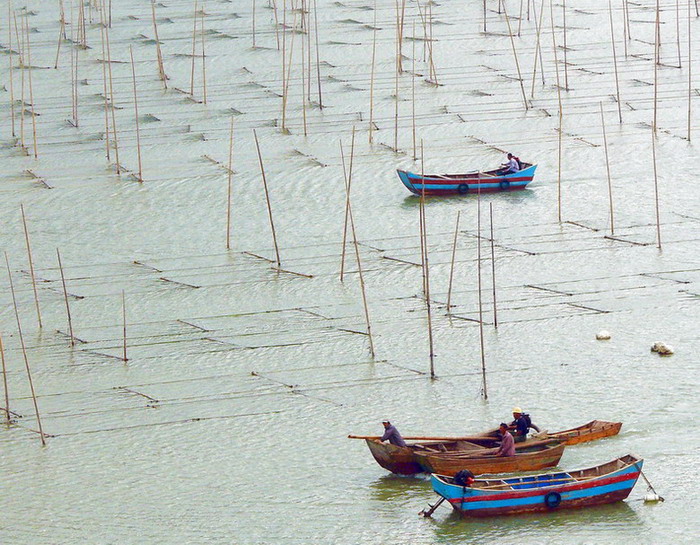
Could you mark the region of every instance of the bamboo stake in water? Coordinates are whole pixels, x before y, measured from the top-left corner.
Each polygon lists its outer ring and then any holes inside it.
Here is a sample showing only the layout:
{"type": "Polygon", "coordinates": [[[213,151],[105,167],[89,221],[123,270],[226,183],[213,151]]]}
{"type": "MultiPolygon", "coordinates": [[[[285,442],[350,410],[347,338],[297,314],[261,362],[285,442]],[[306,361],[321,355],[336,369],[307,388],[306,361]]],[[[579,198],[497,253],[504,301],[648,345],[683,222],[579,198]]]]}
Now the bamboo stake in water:
{"type": "Polygon", "coordinates": [[[56,249],[57,254],[57,258],[59,266],[61,277],[64,295],[64,299],[67,313],[67,317],[69,329],[70,341],[71,346],[75,345],[74,335],[73,333],[72,322],[65,279],[64,273],[63,269],[59,249],[56,249]]]}
{"type": "Polygon", "coordinates": [[[556,39],[554,29],[554,21],[552,0],[550,0],[550,14],[555,67],[559,110],[558,114],[559,118],[558,141],[558,180],[557,184],[558,190],[558,220],[560,224],[562,220],[561,178],[562,164],[563,115],[561,95],[561,89],[558,64],[556,39]]]}
{"type": "Polygon", "coordinates": [[[689,1],[688,4],[688,20],[687,24],[688,42],[688,101],[687,124],[687,137],[688,141],[691,141],[691,107],[692,85],[692,70],[691,53],[692,49],[691,28],[691,6],[689,1]]]}
{"type": "Polygon", "coordinates": [[[123,354],[122,359],[124,362],[128,362],[127,351],[127,326],[126,315],[125,296],[125,292],[126,291],[122,290],[122,304],[123,338],[123,354]]]}
{"type": "Polygon", "coordinates": [[[566,0],[562,0],[563,27],[563,47],[564,57],[563,61],[564,65],[565,87],[567,91],[569,90],[568,73],[567,50],[568,50],[567,43],[567,34],[566,11],[566,0]]]}
{"type": "Polygon", "coordinates": [[[230,249],[231,216],[232,185],[233,170],[232,167],[233,152],[234,136],[234,116],[231,117],[230,132],[229,161],[228,164],[228,177],[227,200],[226,249],[230,249]]]}
{"type": "Polygon", "coordinates": [[[412,89],[412,97],[411,101],[412,105],[412,131],[413,153],[414,162],[417,158],[416,133],[416,119],[415,96],[415,81],[416,77],[415,62],[415,19],[412,26],[412,71],[411,75],[412,89]]]}
{"type": "Polygon", "coordinates": [[[483,313],[482,292],[481,269],[481,226],[480,197],[481,189],[479,185],[477,196],[477,270],[479,326],[480,340],[480,353],[481,357],[483,393],[484,399],[488,399],[486,376],[485,357],[485,348],[483,328],[483,313]]]}
{"type": "Polygon", "coordinates": [[[21,106],[20,129],[20,142],[22,150],[26,153],[26,148],[24,138],[24,121],[26,108],[25,95],[25,79],[24,72],[25,74],[24,47],[24,33],[20,35],[17,22],[16,13],[13,13],[16,40],[19,48],[19,53],[18,57],[21,70],[21,106]]]}
{"type": "Polygon", "coordinates": [[[54,69],[57,69],[58,67],[59,58],[62,40],[65,39],[65,18],[63,2],[64,1],[60,0],[60,22],[59,35],[57,45],[57,49],[55,61],[54,69]]]}
{"type": "Polygon", "coordinates": [[[156,44],[157,61],[158,65],[159,75],[160,78],[163,83],[165,89],[167,89],[167,77],[164,70],[163,59],[160,43],[157,26],[156,16],[155,9],[155,0],[151,0],[152,16],[152,21],[153,25],[156,44]]]}
{"type": "Polygon", "coordinates": [[[32,121],[33,145],[34,159],[38,158],[37,132],[36,129],[36,117],[34,100],[33,96],[32,75],[31,55],[30,34],[28,21],[28,17],[25,17],[26,38],[28,69],[28,81],[29,85],[30,101],[32,108],[32,113],[31,117],[32,121]]]}
{"type": "Polygon", "coordinates": [[[456,253],[456,249],[457,239],[459,227],[460,217],[461,211],[458,210],[453,241],[449,279],[448,285],[447,306],[447,312],[450,313],[451,303],[451,297],[453,281],[454,267],[456,253]]]}
{"type": "Polygon", "coordinates": [[[10,91],[11,126],[11,133],[14,138],[16,136],[15,127],[15,114],[14,95],[13,72],[13,60],[12,37],[12,29],[11,25],[12,15],[12,0],[8,1],[8,37],[9,45],[8,49],[9,67],[10,91]]]}
{"type": "Polygon", "coordinates": [[[520,86],[525,109],[527,111],[529,107],[525,93],[523,81],[513,35],[509,17],[504,3],[503,2],[504,15],[506,20],[513,53],[518,75],[518,78],[520,86]]]}
{"type": "MultiPolygon", "coordinates": [[[[349,224],[349,213],[350,207],[349,200],[350,188],[348,188],[348,176],[346,170],[345,159],[343,150],[342,141],[340,141],[340,147],[341,159],[345,183],[346,198],[345,199],[345,208],[343,232],[341,256],[340,275],[339,279],[341,283],[344,281],[344,272],[346,252],[347,237],[349,224]]],[[[351,183],[351,176],[350,178],[349,177],[351,183]]]]}
{"type": "Polygon", "coordinates": [[[373,96],[374,84],[375,66],[376,52],[377,24],[377,3],[376,0],[374,2],[373,36],[372,55],[371,65],[370,86],[369,122],[369,129],[368,136],[370,145],[372,143],[374,127],[373,122],[373,96]]]}
{"type": "Polygon", "coordinates": [[[45,437],[42,426],[38,404],[34,387],[27,355],[26,346],[24,341],[16,299],[14,287],[8,259],[7,252],[5,252],[5,258],[12,297],[17,326],[26,370],[38,424],[41,441],[44,447],[46,444],[45,437]]]}
{"type": "MultiPolygon", "coordinates": [[[[539,58],[540,69],[542,76],[542,83],[545,84],[544,71],[542,57],[541,39],[542,21],[544,10],[544,0],[541,1],[539,20],[537,16],[535,12],[536,32],[536,37],[535,58],[533,64],[533,73],[531,91],[531,97],[534,98],[534,93],[538,59],[539,58]]],[[[535,5],[533,1],[533,10],[535,5]]]]}
{"type": "Polygon", "coordinates": [[[254,50],[256,47],[256,13],[255,0],[252,0],[252,46],[254,50]]]}
{"type": "Polygon", "coordinates": [[[192,45],[191,75],[190,88],[190,94],[193,99],[194,97],[194,88],[195,66],[196,41],[197,19],[198,4],[197,0],[195,0],[194,7],[193,22],[192,45]]]}
{"type": "Polygon", "coordinates": [[[107,50],[107,62],[109,78],[110,101],[111,109],[112,127],[115,153],[116,171],[118,175],[121,173],[121,166],[119,162],[119,151],[117,130],[115,108],[115,104],[113,83],[110,42],[109,37],[109,29],[111,26],[111,18],[109,25],[104,26],[108,18],[104,12],[105,6],[103,3],[101,16],[103,20],[103,24],[105,35],[105,39],[107,50]]]}
{"type": "Polygon", "coordinates": [[[136,87],[135,64],[134,66],[133,50],[131,46],[129,48],[130,52],[132,75],[134,99],[135,116],[136,124],[137,151],[138,161],[138,181],[143,183],[142,172],[142,166],[140,144],[139,117],[136,87]]]}
{"type": "Polygon", "coordinates": [[[105,132],[105,140],[106,156],[108,163],[110,160],[110,141],[109,118],[108,105],[107,82],[107,62],[105,46],[105,24],[103,18],[103,11],[100,9],[100,28],[101,40],[102,54],[103,96],[105,132]]]}
{"type": "Polygon", "coordinates": [[[603,107],[602,101],[600,104],[600,108],[602,128],[606,165],[607,177],[608,181],[609,199],[610,219],[611,235],[614,235],[614,210],[613,206],[612,183],[610,169],[608,150],[603,107]]]}
{"type": "MultiPolygon", "coordinates": [[[[434,349],[432,324],[430,286],[429,265],[429,259],[427,233],[425,210],[425,184],[424,182],[420,204],[420,211],[422,219],[421,225],[422,227],[421,233],[422,243],[424,250],[424,256],[423,265],[425,281],[425,293],[428,327],[429,348],[430,368],[430,375],[433,380],[435,378],[434,359],[434,349]]],[[[421,164],[424,165],[423,142],[421,138],[421,164]]]]}
{"type": "Polygon", "coordinates": [[[497,330],[498,326],[497,311],[496,286],[495,254],[494,241],[493,214],[492,203],[489,203],[490,221],[490,237],[491,253],[492,275],[493,308],[494,320],[494,326],[497,330]]]}
{"type": "Polygon", "coordinates": [[[0,334],[0,359],[2,364],[2,368],[4,389],[5,405],[4,409],[6,414],[6,424],[9,426],[11,423],[11,417],[9,401],[9,392],[7,380],[7,372],[2,337],[0,334]]]}
{"type": "Polygon", "coordinates": [[[207,105],[207,95],[206,72],[206,65],[205,42],[205,20],[204,1],[202,5],[201,16],[201,25],[202,59],[202,66],[203,88],[203,103],[207,105]]]}
{"type": "Polygon", "coordinates": [[[401,57],[399,41],[400,41],[399,30],[399,5],[398,0],[395,0],[397,24],[395,39],[395,52],[396,56],[395,67],[395,116],[394,139],[394,151],[398,153],[398,128],[399,106],[399,73],[401,69],[401,57]]]}
{"type": "Polygon", "coordinates": [[[267,182],[261,153],[256,131],[253,129],[254,136],[261,172],[267,205],[268,213],[272,235],[278,269],[281,268],[281,263],[274,224],[267,182]]]}
{"type": "Polygon", "coordinates": [[[626,60],[628,57],[628,53],[627,38],[628,34],[627,19],[626,15],[627,11],[627,7],[626,0],[622,0],[622,7],[623,29],[623,37],[624,55],[626,60]]]}
{"type": "Polygon", "coordinates": [[[680,29],[680,11],[679,0],[676,0],[676,22],[677,44],[678,68],[682,68],[681,57],[681,52],[680,29]]]}
{"type": "Polygon", "coordinates": [[[656,132],[652,130],[652,153],[653,165],[654,179],[655,201],[655,206],[657,229],[657,246],[659,250],[662,248],[660,224],[659,199],[658,182],[657,168],[656,153],[656,132]]]}
{"type": "MultiPolygon", "coordinates": [[[[319,43],[318,28],[317,11],[317,7],[316,0],[313,0],[314,6],[314,15],[315,37],[316,65],[318,89],[319,107],[322,111],[323,108],[322,95],[321,85],[320,70],[320,58],[319,43]]],[[[376,26],[376,6],[375,8],[375,28],[376,26]]]]}
{"type": "Polygon", "coordinates": [[[656,17],[655,26],[656,30],[655,35],[655,51],[654,74],[654,87],[653,110],[653,121],[652,126],[654,134],[657,130],[657,120],[658,86],[658,67],[660,60],[660,27],[660,15],[659,0],[656,0],[656,17]]]}
{"type": "MultiPolygon", "coordinates": [[[[611,33],[611,41],[614,64],[617,102],[618,110],[619,122],[622,123],[621,104],[618,71],[615,41],[612,7],[612,0],[608,0],[609,8],[610,31],[611,33]]],[[[602,109],[602,102],[601,107],[602,109]]]]}
{"type": "MultiPolygon", "coordinates": [[[[358,269],[364,310],[366,320],[371,358],[375,359],[375,353],[372,334],[370,318],[367,299],[359,248],[351,205],[350,193],[352,177],[352,171],[354,155],[354,144],[355,128],[353,127],[351,146],[351,151],[349,171],[345,186],[346,188],[346,198],[348,205],[348,213],[358,269]]],[[[345,164],[343,158],[343,169],[345,164]]],[[[341,157],[342,155],[342,145],[341,147],[341,157]]]]}
{"type": "Polygon", "coordinates": [[[23,203],[20,206],[24,231],[27,250],[30,271],[37,315],[38,324],[39,328],[42,328],[42,322],[37,288],[32,255],[26,219],[23,203]]]}

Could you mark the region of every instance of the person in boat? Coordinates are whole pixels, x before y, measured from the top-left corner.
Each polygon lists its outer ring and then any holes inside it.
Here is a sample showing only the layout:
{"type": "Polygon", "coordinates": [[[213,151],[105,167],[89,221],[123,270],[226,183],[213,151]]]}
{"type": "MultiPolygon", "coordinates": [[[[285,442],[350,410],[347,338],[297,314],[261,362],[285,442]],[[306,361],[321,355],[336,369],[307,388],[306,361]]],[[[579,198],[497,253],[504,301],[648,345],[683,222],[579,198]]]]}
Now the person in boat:
{"type": "Polygon", "coordinates": [[[515,407],[512,409],[513,421],[510,423],[509,428],[514,436],[515,442],[522,442],[526,440],[530,429],[533,429],[538,432],[541,430],[532,422],[529,414],[524,413],[520,407],[515,407]]]}
{"type": "Polygon", "coordinates": [[[502,168],[498,172],[499,175],[505,175],[515,173],[521,170],[520,165],[519,159],[511,153],[507,153],[508,160],[506,163],[502,164],[502,168]]]}
{"type": "Polygon", "coordinates": [[[467,469],[458,471],[453,478],[453,483],[459,486],[470,487],[475,481],[473,473],[467,469]]]}
{"type": "Polygon", "coordinates": [[[382,422],[384,427],[385,431],[379,441],[388,441],[392,444],[396,446],[405,447],[407,446],[401,435],[395,426],[392,425],[390,421],[386,420],[382,422]]]}
{"type": "Polygon", "coordinates": [[[506,423],[501,423],[499,428],[499,432],[501,436],[501,444],[495,452],[494,454],[497,456],[515,456],[515,442],[513,437],[509,431],[509,425],[506,423]]]}

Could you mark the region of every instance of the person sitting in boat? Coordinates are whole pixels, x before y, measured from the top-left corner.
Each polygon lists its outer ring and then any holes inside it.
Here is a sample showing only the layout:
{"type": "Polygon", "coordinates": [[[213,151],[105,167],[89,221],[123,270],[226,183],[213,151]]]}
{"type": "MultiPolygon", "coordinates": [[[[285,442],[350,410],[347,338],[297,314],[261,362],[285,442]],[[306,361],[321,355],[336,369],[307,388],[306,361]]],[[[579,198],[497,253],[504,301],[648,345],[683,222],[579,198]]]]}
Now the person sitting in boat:
{"type": "Polygon", "coordinates": [[[520,165],[519,159],[511,153],[507,153],[508,161],[502,165],[503,168],[498,171],[498,175],[505,175],[515,173],[521,170],[520,165]]]}
{"type": "Polygon", "coordinates": [[[392,425],[390,421],[386,420],[382,422],[385,429],[384,433],[380,439],[380,441],[388,441],[392,444],[396,446],[405,447],[407,446],[401,435],[395,426],[392,425]]]}
{"type": "Polygon", "coordinates": [[[515,444],[513,436],[509,432],[509,425],[505,423],[501,423],[499,429],[499,434],[500,432],[502,442],[494,454],[497,456],[515,456],[515,444]]]}
{"type": "Polygon", "coordinates": [[[514,420],[510,423],[509,428],[512,432],[515,440],[515,442],[522,442],[526,440],[530,429],[533,429],[539,433],[540,429],[532,423],[531,419],[529,414],[524,413],[520,407],[514,407],[512,410],[513,418],[514,420]]]}

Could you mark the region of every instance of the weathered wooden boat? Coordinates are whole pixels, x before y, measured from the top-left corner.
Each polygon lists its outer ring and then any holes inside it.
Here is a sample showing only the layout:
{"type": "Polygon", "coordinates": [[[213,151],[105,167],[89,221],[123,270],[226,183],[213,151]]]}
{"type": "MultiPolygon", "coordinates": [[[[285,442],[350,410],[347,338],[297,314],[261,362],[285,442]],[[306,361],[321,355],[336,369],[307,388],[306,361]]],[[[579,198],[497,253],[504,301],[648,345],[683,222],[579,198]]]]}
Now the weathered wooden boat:
{"type": "MultiPolygon", "coordinates": [[[[415,457],[414,452],[471,452],[480,448],[495,448],[500,442],[496,430],[475,435],[460,437],[427,437],[417,436],[404,438],[407,442],[407,447],[400,447],[379,441],[380,436],[360,436],[350,435],[348,438],[365,439],[368,447],[374,458],[380,466],[394,473],[408,475],[419,473],[426,471],[415,457]]],[[[562,442],[567,445],[571,445],[599,439],[618,434],[623,423],[595,420],[576,428],[547,434],[516,444],[516,450],[520,450],[541,441],[554,439],[562,442]]]]}
{"type": "Polygon", "coordinates": [[[416,460],[423,469],[428,472],[451,476],[464,469],[471,471],[474,475],[533,471],[553,467],[557,465],[564,451],[565,445],[555,441],[551,441],[522,447],[516,450],[515,456],[498,456],[494,454],[487,454],[478,452],[431,453],[415,452],[416,460]]]}
{"type": "Polygon", "coordinates": [[[397,169],[398,176],[409,191],[417,195],[436,196],[463,195],[471,193],[485,193],[501,191],[508,191],[524,189],[533,179],[537,165],[526,163],[521,163],[522,168],[519,172],[508,174],[499,174],[500,169],[483,172],[472,172],[464,174],[439,174],[423,175],[397,169]]]}
{"type": "Polygon", "coordinates": [[[509,478],[476,480],[469,486],[460,486],[451,476],[431,475],[432,486],[435,492],[450,503],[454,510],[467,517],[483,517],[533,512],[546,512],[561,509],[586,507],[611,503],[623,500],[628,497],[638,478],[642,469],[643,459],[630,454],[601,465],[585,469],[509,478]]]}

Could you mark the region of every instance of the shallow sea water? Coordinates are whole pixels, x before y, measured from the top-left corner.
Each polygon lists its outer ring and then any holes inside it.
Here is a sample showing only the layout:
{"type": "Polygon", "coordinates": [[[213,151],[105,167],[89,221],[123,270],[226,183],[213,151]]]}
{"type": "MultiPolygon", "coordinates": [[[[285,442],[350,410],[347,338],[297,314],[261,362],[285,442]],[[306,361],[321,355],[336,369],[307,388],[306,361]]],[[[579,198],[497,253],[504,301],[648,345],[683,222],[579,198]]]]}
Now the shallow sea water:
{"type": "MultiPolygon", "coordinates": [[[[656,151],[662,248],[657,248],[652,150],[654,5],[650,0],[630,4],[631,39],[623,50],[621,6],[613,6],[623,123],[619,124],[607,4],[585,0],[566,7],[567,73],[558,47],[562,97],[561,222],[558,216],[558,94],[548,4],[543,21],[544,86],[540,74],[530,97],[536,33],[533,3],[507,3],[529,106],[525,112],[505,17],[490,0],[484,34],[481,3],[433,3],[433,51],[439,86],[426,83],[423,28],[416,3],[407,3],[399,97],[398,153],[394,152],[395,82],[395,4],[378,1],[373,144],[367,138],[375,3],[368,1],[318,2],[320,74],[324,108],[319,110],[314,49],[306,137],[303,128],[300,33],[296,33],[285,123],[291,134],[281,134],[281,63],[271,6],[256,5],[256,48],[252,48],[252,3],[209,0],[204,6],[207,104],[202,104],[201,42],[198,38],[194,100],[190,98],[193,2],[162,0],[155,7],[169,90],[159,82],[149,1],[114,1],[110,35],[120,162],[131,173],[138,171],[129,46],[135,54],[144,183],[116,171],[105,155],[101,44],[97,12],[86,5],[88,49],[78,49],[79,127],[71,125],[70,42],[63,41],[57,69],[53,69],[60,24],[56,3],[27,1],[39,159],[24,154],[11,133],[7,0],[0,4],[0,231],[0,249],[7,252],[44,430],[53,437],[41,448],[6,273],[0,274],[0,331],[5,345],[13,425],[0,429],[1,543],[14,544],[484,543],[696,543],[698,453],[688,427],[695,413],[700,283],[697,86],[693,80],[692,140],[686,140],[688,76],[688,3],[662,3],[656,151]],[[631,452],[646,458],[645,473],[667,502],[645,505],[642,481],[624,503],[579,511],[467,521],[440,507],[429,521],[417,513],[436,498],[426,477],[394,477],[375,464],[363,442],[346,439],[347,434],[377,434],[387,417],[406,435],[480,432],[507,418],[515,404],[523,406],[540,426],[554,431],[597,419],[624,421],[620,436],[566,449],[560,468],[592,466],[631,452]],[[394,169],[452,172],[490,168],[503,161],[503,150],[540,165],[534,182],[523,192],[426,200],[436,380],[431,380],[418,232],[418,201],[401,186],[394,169]],[[370,356],[354,249],[349,244],[344,283],[339,281],[345,199],[339,140],[349,158],[352,128],[356,127],[351,200],[377,355],[370,356]],[[482,293],[488,400],[482,398],[477,275],[477,208],[482,209],[482,293]],[[277,271],[253,130],[259,136],[283,270],[277,271]],[[231,251],[225,245],[230,116],[234,117],[231,251]],[[43,326],[39,329],[19,206],[25,205],[43,326]],[[615,236],[611,239],[609,201],[599,103],[605,111],[614,205],[615,236]],[[493,322],[489,205],[493,207],[498,329],[493,322]],[[460,219],[450,316],[445,312],[456,212],[460,219]],[[71,348],[56,248],[61,250],[76,344],[71,348]],[[657,339],[675,346],[676,355],[662,359],[648,350],[657,339]],[[122,361],[122,291],[126,301],[128,362],[122,361]],[[424,166],[413,160],[412,111],[415,102],[417,157],[423,141],[424,166]],[[613,334],[607,343],[594,340],[602,328],[613,334]],[[680,29],[680,70],[675,38],[680,29]]],[[[13,32],[13,92],[19,109],[21,79],[13,32]]],[[[563,44],[563,5],[554,2],[556,40],[563,44]]],[[[31,114],[24,120],[24,141],[32,154],[31,114]]],[[[698,40],[692,39],[693,73],[700,74],[698,40]]],[[[700,35],[693,4],[690,19],[691,36],[700,35]]],[[[20,23],[25,3],[14,2],[20,23]]]]}

